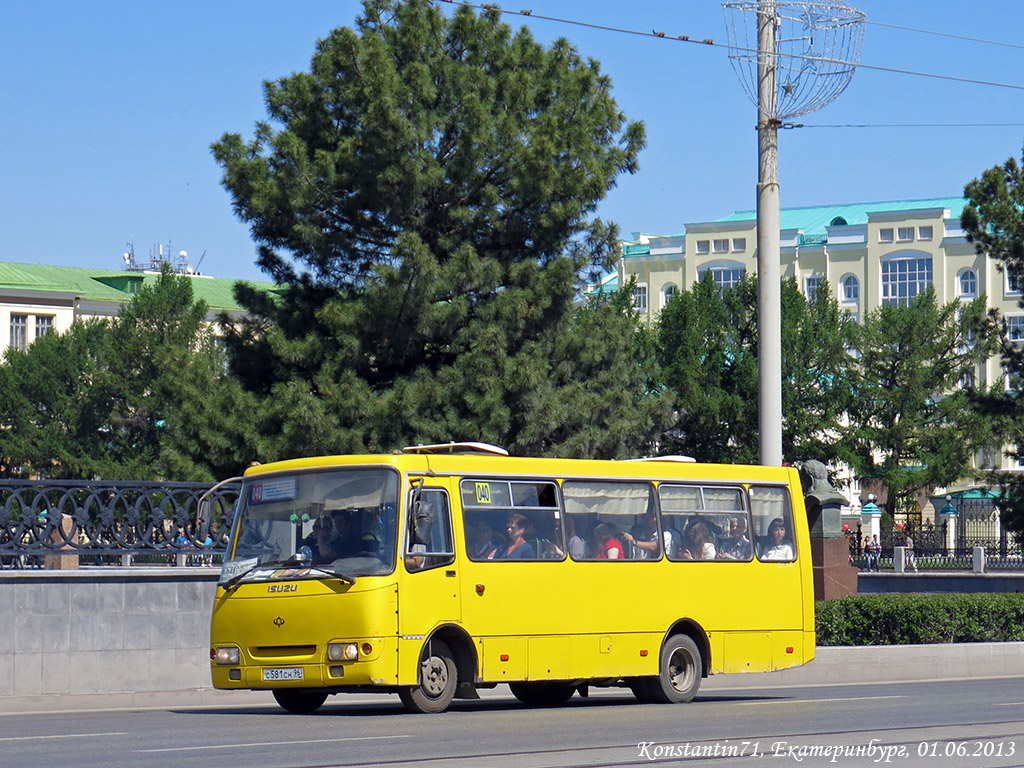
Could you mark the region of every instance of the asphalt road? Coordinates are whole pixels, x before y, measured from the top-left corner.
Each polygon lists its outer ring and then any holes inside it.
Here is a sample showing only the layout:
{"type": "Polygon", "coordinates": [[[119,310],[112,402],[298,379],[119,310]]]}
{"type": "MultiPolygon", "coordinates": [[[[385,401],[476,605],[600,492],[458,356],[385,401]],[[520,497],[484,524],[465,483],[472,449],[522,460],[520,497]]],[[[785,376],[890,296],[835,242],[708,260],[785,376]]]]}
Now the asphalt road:
{"type": "Polygon", "coordinates": [[[395,696],[335,696],[314,716],[289,715],[278,709],[267,694],[267,704],[251,704],[200,709],[103,710],[0,716],[0,766],[15,768],[105,768],[109,766],[255,768],[358,766],[473,768],[656,765],[771,766],[900,766],[969,767],[1024,766],[1024,677],[981,680],[705,691],[687,705],[640,705],[619,689],[594,692],[557,709],[528,708],[517,703],[502,685],[477,702],[457,702],[442,715],[406,715],[395,696]]]}

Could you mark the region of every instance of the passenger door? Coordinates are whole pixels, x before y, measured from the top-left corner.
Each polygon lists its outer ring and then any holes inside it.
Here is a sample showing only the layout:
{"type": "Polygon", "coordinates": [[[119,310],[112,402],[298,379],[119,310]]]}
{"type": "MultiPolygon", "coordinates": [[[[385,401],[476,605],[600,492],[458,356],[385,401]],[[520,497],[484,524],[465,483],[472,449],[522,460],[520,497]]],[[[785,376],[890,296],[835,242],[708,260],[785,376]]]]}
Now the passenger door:
{"type": "Polygon", "coordinates": [[[407,639],[425,637],[438,625],[451,622],[459,622],[461,618],[459,579],[456,566],[450,496],[450,489],[446,480],[433,478],[418,489],[410,488],[403,536],[403,557],[398,569],[403,571],[399,591],[399,635],[407,639]],[[416,513],[417,506],[421,513],[429,512],[430,524],[428,532],[420,526],[422,541],[416,541],[412,516],[416,513]]]}

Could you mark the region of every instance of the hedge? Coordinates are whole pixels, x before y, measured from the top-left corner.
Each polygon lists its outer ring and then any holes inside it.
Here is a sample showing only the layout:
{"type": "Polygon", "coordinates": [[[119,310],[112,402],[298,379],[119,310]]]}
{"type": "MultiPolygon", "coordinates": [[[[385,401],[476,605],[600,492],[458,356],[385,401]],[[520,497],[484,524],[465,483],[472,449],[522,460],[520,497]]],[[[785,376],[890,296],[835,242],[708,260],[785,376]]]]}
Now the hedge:
{"type": "Polygon", "coordinates": [[[817,644],[823,646],[847,646],[1024,641],[1024,593],[970,593],[966,594],[885,594],[854,596],[816,603],[816,622],[817,644]]]}

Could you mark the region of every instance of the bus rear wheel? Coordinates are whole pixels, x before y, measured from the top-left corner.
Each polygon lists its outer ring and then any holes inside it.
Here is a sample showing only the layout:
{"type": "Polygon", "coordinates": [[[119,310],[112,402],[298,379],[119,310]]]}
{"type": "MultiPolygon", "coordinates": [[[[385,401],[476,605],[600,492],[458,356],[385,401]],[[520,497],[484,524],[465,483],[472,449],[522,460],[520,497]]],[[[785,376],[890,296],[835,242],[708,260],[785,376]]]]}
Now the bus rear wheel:
{"type": "Polygon", "coordinates": [[[661,652],[658,678],[649,678],[648,691],[652,701],[659,703],[679,703],[691,701],[699,690],[702,674],[702,660],[700,651],[693,639],[686,635],[674,635],[666,641],[661,652]]]}
{"type": "Polygon", "coordinates": [[[423,653],[420,668],[418,685],[399,690],[399,696],[405,707],[411,711],[421,713],[438,713],[446,710],[454,697],[457,685],[457,672],[452,653],[447,644],[442,641],[435,640],[429,642],[423,653]]]}
{"type": "Polygon", "coordinates": [[[328,694],[322,691],[312,690],[284,689],[275,689],[273,693],[274,698],[281,707],[287,711],[296,714],[310,714],[318,710],[325,701],[328,694]]]}
{"type": "Polygon", "coordinates": [[[572,696],[577,688],[572,683],[553,681],[541,681],[537,682],[522,682],[508,683],[514,697],[524,704],[535,706],[558,706],[566,703],[572,696]]]}

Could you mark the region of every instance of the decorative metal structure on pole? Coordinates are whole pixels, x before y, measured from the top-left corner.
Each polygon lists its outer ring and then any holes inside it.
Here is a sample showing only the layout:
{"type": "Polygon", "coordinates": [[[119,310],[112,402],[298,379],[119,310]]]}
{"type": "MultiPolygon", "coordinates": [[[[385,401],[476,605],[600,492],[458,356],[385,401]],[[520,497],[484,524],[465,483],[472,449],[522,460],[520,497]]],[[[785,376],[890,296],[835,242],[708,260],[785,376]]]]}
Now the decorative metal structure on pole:
{"type": "Polygon", "coordinates": [[[782,414],[780,218],[777,133],[784,120],[818,110],[837,98],[852,80],[863,42],[864,14],[839,0],[796,2],[788,0],[734,0],[723,4],[729,36],[730,59],[743,87],[758,108],[759,171],[757,194],[757,262],[759,289],[759,394],[760,460],[763,465],[782,465],[782,414]]]}

